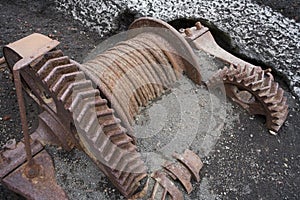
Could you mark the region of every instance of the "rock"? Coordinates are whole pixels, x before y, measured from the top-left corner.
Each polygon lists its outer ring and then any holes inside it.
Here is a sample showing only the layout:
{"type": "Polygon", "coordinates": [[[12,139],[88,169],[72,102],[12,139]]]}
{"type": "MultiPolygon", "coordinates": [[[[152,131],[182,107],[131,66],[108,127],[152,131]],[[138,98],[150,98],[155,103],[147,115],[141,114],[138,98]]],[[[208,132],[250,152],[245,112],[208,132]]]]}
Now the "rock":
{"type": "Polygon", "coordinates": [[[3,122],[4,121],[7,121],[11,119],[11,116],[10,115],[6,115],[2,117],[3,122]]]}

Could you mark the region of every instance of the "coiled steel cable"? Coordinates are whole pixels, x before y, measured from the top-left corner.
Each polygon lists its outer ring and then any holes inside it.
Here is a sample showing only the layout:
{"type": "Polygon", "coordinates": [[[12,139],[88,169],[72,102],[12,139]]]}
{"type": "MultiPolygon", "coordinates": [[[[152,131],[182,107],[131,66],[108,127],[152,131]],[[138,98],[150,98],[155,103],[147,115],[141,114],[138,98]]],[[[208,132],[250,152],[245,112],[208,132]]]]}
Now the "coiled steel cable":
{"type": "Polygon", "coordinates": [[[163,37],[152,33],[142,33],[133,38],[122,42],[121,42],[99,55],[94,59],[87,62],[82,65],[82,69],[95,83],[103,93],[105,97],[116,111],[118,116],[129,130],[134,123],[134,118],[138,113],[140,107],[144,107],[152,100],[158,97],[174,84],[182,74],[183,69],[180,68],[176,63],[175,57],[176,53],[174,49],[163,37]]]}

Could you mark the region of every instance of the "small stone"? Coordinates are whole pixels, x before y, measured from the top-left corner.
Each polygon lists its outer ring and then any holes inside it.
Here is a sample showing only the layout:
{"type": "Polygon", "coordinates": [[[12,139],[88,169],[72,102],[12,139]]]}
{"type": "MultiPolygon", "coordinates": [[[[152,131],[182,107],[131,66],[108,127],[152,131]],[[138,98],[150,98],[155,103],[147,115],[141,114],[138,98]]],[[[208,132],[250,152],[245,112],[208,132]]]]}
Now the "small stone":
{"type": "Polygon", "coordinates": [[[250,137],[253,138],[253,134],[250,134],[250,137]]]}
{"type": "Polygon", "coordinates": [[[271,130],[269,130],[269,133],[273,135],[277,135],[277,133],[271,130]]]}
{"type": "Polygon", "coordinates": [[[5,117],[4,115],[2,119],[5,121],[7,121],[11,119],[11,116],[9,115],[5,115],[5,117]]]}

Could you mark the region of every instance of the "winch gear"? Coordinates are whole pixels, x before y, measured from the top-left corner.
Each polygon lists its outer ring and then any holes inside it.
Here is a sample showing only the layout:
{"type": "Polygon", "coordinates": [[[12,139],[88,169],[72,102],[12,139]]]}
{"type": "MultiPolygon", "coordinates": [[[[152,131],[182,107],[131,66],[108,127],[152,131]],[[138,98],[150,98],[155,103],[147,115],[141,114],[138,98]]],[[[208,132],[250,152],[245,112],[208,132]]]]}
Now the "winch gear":
{"type": "Polygon", "coordinates": [[[286,120],[288,114],[288,110],[287,99],[284,95],[284,91],[274,79],[270,69],[264,70],[260,67],[257,66],[255,67],[250,66],[230,65],[230,67],[225,67],[214,74],[206,83],[208,88],[212,90],[219,88],[225,87],[226,95],[230,97],[234,102],[236,102],[245,109],[252,115],[264,115],[266,118],[266,125],[268,129],[272,131],[277,132],[286,120]]]}
{"type": "Polygon", "coordinates": [[[79,64],[71,60],[59,50],[55,50],[46,54],[31,66],[37,78],[41,80],[41,85],[45,88],[49,88],[49,94],[53,99],[56,105],[59,109],[55,109],[60,119],[70,119],[70,126],[73,126],[72,130],[76,137],[79,137],[80,146],[93,160],[98,166],[109,178],[124,196],[129,197],[137,190],[140,181],[147,176],[146,172],[146,168],[138,152],[132,138],[127,134],[127,130],[120,124],[120,120],[114,116],[114,110],[107,105],[107,100],[102,98],[99,90],[94,88],[92,82],[86,79],[85,75],[78,67],[79,64]]]}

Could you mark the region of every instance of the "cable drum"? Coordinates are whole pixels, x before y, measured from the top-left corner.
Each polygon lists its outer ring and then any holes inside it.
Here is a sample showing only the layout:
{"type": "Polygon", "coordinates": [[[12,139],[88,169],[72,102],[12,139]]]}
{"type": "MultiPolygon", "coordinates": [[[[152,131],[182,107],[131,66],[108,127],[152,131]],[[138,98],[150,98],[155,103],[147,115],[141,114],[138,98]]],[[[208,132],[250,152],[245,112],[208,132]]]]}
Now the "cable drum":
{"type": "Polygon", "coordinates": [[[141,108],[147,106],[149,102],[159,97],[166,91],[171,88],[174,83],[185,73],[192,75],[197,77],[196,83],[200,83],[201,77],[197,67],[192,59],[182,55],[182,49],[191,47],[182,41],[178,41],[180,37],[177,36],[178,32],[164,23],[164,27],[140,28],[134,29],[129,31],[128,35],[130,39],[118,43],[95,57],[81,65],[81,70],[87,74],[97,86],[102,93],[103,97],[107,99],[112,108],[116,111],[116,115],[120,118],[124,126],[130,131],[134,122],[135,116],[139,113],[141,108]],[[194,67],[194,73],[189,72],[190,64],[194,67]]]}

